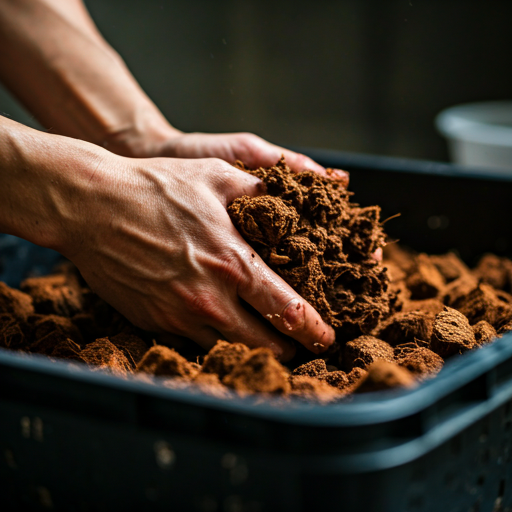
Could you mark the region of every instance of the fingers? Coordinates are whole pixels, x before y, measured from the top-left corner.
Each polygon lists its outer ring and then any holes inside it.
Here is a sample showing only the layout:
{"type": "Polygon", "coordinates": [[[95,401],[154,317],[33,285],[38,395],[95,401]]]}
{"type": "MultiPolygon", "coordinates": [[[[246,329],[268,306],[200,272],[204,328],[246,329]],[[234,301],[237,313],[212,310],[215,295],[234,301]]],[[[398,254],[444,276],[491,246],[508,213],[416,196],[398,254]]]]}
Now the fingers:
{"type": "Polygon", "coordinates": [[[210,178],[214,193],[224,207],[231,203],[235,199],[244,195],[255,197],[266,193],[266,187],[260,179],[236,168],[220,160],[214,159],[208,159],[209,165],[215,165],[219,167],[218,171],[214,173],[209,173],[210,178]]]}
{"type": "Polygon", "coordinates": [[[326,169],[307,156],[275,145],[268,142],[253,134],[245,133],[236,135],[238,141],[235,153],[239,159],[245,163],[249,168],[268,167],[274,165],[283,155],[289,167],[297,173],[309,170],[343,183],[347,187],[349,180],[349,174],[345,171],[337,169],[326,169]]]}
{"type": "Polygon", "coordinates": [[[281,332],[295,339],[311,351],[318,354],[325,351],[335,340],[334,330],[324,322],[318,312],[277,275],[270,270],[258,256],[251,257],[252,267],[249,271],[245,283],[241,284],[238,291],[240,297],[252,306],[281,332]]]}
{"type": "Polygon", "coordinates": [[[214,347],[218,340],[224,339],[223,335],[220,332],[213,328],[208,326],[204,326],[192,332],[187,333],[187,337],[191,339],[200,346],[207,351],[214,347]]]}
{"type": "Polygon", "coordinates": [[[289,167],[296,172],[302,172],[305,170],[310,170],[329,178],[343,183],[346,188],[349,182],[349,173],[339,169],[326,169],[315,162],[310,158],[302,154],[293,152],[282,148],[281,151],[284,156],[289,167]]]}
{"type": "Polygon", "coordinates": [[[262,347],[266,347],[271,349],[279,360],[285,362],[291,359],[295,354],[295,348],[292,342],[287,341],[272,329],[266,326],[261,319],[256,317],[249,312],[237,301],[229,307],[229,321],[221,325],[213,325],[217,330],[221,332],[222,338],[233,343],[237,342],[242,343],[251,348],[262,347]]]}

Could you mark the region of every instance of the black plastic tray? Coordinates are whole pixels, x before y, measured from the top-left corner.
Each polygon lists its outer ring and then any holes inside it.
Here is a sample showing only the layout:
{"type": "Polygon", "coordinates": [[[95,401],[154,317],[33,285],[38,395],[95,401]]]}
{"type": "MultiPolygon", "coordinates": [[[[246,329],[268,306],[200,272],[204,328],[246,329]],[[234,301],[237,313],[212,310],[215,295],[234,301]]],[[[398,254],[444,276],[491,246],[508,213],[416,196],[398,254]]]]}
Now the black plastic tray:
{"type": "MultiPolygon", "coordinates": [[[[411,391],[396,391],[355,397],[352,402],[326,407],[298,403],[285,408],[248,399],[226,400],[124,380],[34,356],[23,356],[0,349],[0,497],[2,510],[179,510],[240,512],[277,510],[402,511],[484,512],[512,510],[512,334],[482,349],[450,360],[438,377],[411,391]]],[[[401,212],[403,216],[389,223],[387,232],[417,249],[434,253],[456,248],[470,264],[486,250],[510,255],[512,236],[509,201],[512,196],[512,181],[492,176],[467,176],[455,166],[309,150],[323,164],[352,170],[352,187],[360,204],[382,204],[385,216],[401,212]]],[[[11,258],[4,258],[4,269],[13,263],[11,258]]]]}

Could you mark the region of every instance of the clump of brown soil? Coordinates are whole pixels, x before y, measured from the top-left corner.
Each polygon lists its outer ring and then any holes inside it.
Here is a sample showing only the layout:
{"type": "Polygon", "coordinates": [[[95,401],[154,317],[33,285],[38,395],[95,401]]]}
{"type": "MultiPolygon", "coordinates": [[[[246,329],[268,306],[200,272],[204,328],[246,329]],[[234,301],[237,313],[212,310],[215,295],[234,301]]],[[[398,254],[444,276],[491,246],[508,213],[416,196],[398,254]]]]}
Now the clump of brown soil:
{"type": "Polygon", "coordinates": [[[249,171],[240,163],[240,168],[260,178],[267,187],[268,196],[252,197],[245,196],[235,200],[227,209],[234,224],[267,264],[316,309],[327,323],[334,326],[339,341],[370,333],[389,313],[388,279],[384,268],[373,259],[373,253],[385,243],[384,234],[379,220],[380,210],[378,206],[363,208],[350,201],[350,194],[342,184],[308,171],[297,174],[291,171],[283,158],[272,168],[249,171]]]}
{"type": "Polygon", "coordinates": [[[443,277],[437,267],[426,254],[419,254],[415,259],[413,271],[407,276],[406,283],[411,294],[410,298],[414,300],[420,300],[438,297],[440,294],[445,284],[443,277]]]}
{"type": "Polygon", "coordinates": [[[304,364],[300,366],[293,370],[292,375],[300,376],[304,376],[317,377],[324,374],[327,374],[328,372],[326,365],[325,360],[321,359],[315,359],[304,364]]]}
{"type": "Polygon", "coordinates": [[[6,313],[20,319],[26,319],[29,315],[34,313],[34,308],[32,298],[28,295],[18,290],[13,289],[9,287],[4,283],[0,281],[0,314],[6,313]]]}
{"type": "Polygon", "coordinates": [[[365,369],[374,362],[379,360],[390,361],[394,361],[394,351],[392,346],[388,343],[372,336],[362,336],[352,341],[348,342],[345,346],[342,359],[344,366],[349,370],[355,367],[360,367],[365,369]]]}
{"type": "Polygon", "coordinates": [[[110,338],[110,341],[119,349],[123,352],[126,357],[130,362],[132,369],[136,367],[142,359],[148,350],[148,345],[139,337],[133,334],[120,333],[110,338]]]}
{"type": "Polygon", "coordinates": [[[18,320],[14,315],[6,313],[0,313],[0,347],[16,350],[26,346],[26,336],[18,320]]]}
{"type": "Polygon", "coordinates": [[[475,336],[475,342],[477,346],[482,346],[493,341],[497,338],[498,334],[494,328],[494,327],[484,320],[481,320],[472,326],[473,331],[475,336]]]}
{"type": "Polygon", "coordinates": [[[233,343],[233,344],[220,340],[209,352],[205,358],[202,367],[202,372],[207,373],[216,374],[221,379],[222,379],[233,370],[236,365],[249,353],[249,349],[247,346],[240,343],[233,343]]]}
{"type": "Polygon", "coordinates": [[[468,318],[458,311],[445,306],[445,310],[437,315],[434,322],[431,340],[431,346],[434,351],[443,357],[447,357],[457,353],[462,353],[473,348],[476,342],[474,333],[469,323],[468,318]]]}
{"type": "Polygon", "coordinates": [[[443,358],[422,344],[417,342],[413,342],[395,347],[395,359],[398,364],[420,378],[436,375],[442,368],[444,363],[443,358]]]}
{"type": "Polygon", "coordinates": [[[270,349],[264,348],[259,348],[250,351],[233,369],[222,381],[227,386],[242,394],[255,392],[273,394],[284,394],[290,392],[289,376],[282,365],[276,360],[274,355],[270,349]]]}
{"type": "Polygon", "coordinates": [[[35,311],[41,314],[52,314],[70,317],[79,312],[83,309],[83,298],[80,285],[77,278],[71,275],[63,274],[54,275],[27,279],[21,283],[20,289],[32,297],[35,311]]]}
{"type": "Polygon", "coordinates": [[[482,282],[488,284],[497,289],[506,291],[512,294],[512,262],[506,258],[501,258],[493,254],[487,254],[482,257],[477,266],[473,271],[473,275],[482,282]]]}
{"type": "Polygon", "coordinates": [[[372,392],[401,387],[414,387],[416,384],[416,380],[412,374],[406,369],[400,366],[395,363],[381,360],[374,363],[368,368],[368,373],[359,383],[354,390],[355,393],[361,393],[372,392]]]}
{"type": "Polygon", "coordinates": [[[410,311],[408,312],[398,312],[383,323],[376,332],[376,336],[381,339],[387,341],[390,345],[395,346],[418,339],[418,340],[429,341],[431,336],[434,317],[431,313],[427,313],[423,311],[410,311]]]}
{"type": "Polygon", "coordinates": [[[164,346],[158,345],[150,348],[143,357],[138,364],[136,370],[145,372],[157,376],[180,377],[190,379],[196,375],[197,371],[186,359],[174,350],[164,346]]]}
{"type": "Polygon", "coordinates": [[[291,390],[289,395],[301,400],[316,401],[324,403],[334,402],[342,396],[342,393],[330,385],[317,379],[303,375],[294,375],[290,377],[291,390]]]}
{"type": "Polygon", "coordinates": [[[101,338],[87,345],[79,354],[81,359],[91,366],[108,371],[121,376],[125,376],[132,371],[130,363],[121,350],[120,350],[106,338],[101,338]]]}
{"type": "Polygon", "coordinates": [[[469,274],[470,270],[454,252],[450,252],[444,255],[433,255],[429,257],[431,261],[444,279],[447,284],[461,277],[469,274]]]}
{"type": "Polygon", "coordinates": [[[512,308],[510,304],[501,300],[494,289],[490,285],[484,284],[479,284],[468,293],[460,297],[453,302],[453,307],[459,310],[462,314],[466,316],[471,324],[475,324],[482,320],[486,321],[497,329],[503,324],[512,319],[512,308]]]}

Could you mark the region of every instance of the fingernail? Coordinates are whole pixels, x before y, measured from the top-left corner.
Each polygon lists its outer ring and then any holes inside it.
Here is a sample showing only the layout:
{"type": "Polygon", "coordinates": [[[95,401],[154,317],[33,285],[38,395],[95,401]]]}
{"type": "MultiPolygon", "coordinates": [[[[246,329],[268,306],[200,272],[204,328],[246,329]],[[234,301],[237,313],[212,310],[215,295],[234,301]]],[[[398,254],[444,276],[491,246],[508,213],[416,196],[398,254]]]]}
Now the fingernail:
{"type": "Polygon", "coordinates": [[[281,316],[284,324],[287,330],[291,331],[299,329],[303,327],[305,323],[305,308],[301,301],[297,299],[292,299],[285,308],[281,316]]]}
{"type": "Polygon", "coordinates": [[[325,170],[327,174],[331,179],[347,184],[348,184],[349,180],[349,176],[350,176],[348,172],[340,169],[333,169],[329,168],[325,170]]]}
{"type": "Polygon", "coordinates": [[[326,326],[326,330],[323,331],[322,334],[317,342],[313,343],[313,348],[312,350],[318,354],[325,352],[333,343],[335,338],[334,331],[330,326],[326,326]]]}

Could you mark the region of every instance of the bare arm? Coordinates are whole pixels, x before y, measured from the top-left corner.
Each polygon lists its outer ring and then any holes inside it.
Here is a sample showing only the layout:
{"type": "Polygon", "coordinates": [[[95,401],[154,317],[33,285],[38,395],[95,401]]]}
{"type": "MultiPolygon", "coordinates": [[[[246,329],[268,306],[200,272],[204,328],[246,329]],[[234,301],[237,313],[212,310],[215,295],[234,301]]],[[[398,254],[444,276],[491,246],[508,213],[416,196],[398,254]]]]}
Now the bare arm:
{"type": "Polygon", "coordinates": [[[138,151],[151,151],[152,148],[129,148],[142,139],[156,143],[180,133],[171,127],[138,85],[119,56],[106,42],[98,32],[80,0],[0,0],[0,78],[13,93],[37,118],[45,126],[53,132],[92,142],[118,153],[127,154],[138,151]]]}
{"type": "MultiPolygon", "coordinates": [[[[274,165],[283,153],[290,167],[298,172],[306,168],[324,174],[325,169],[307,157],[269,143],[255,135],[246,133],[226,134],[183,133],[172,126],[138,85],[121,58],[101,36],[87,12],[81,0],[0,0],[0,79],[38,119],[42,124],[53,132],[92,142],[120,155],[136,157],[155,157],[162,156],[184,158],[218,157],[230,163],[240,159],[250,167],[274,165]]],[[[348,176],[341,171],[336,175],[346,181],[348,176]]]]}

